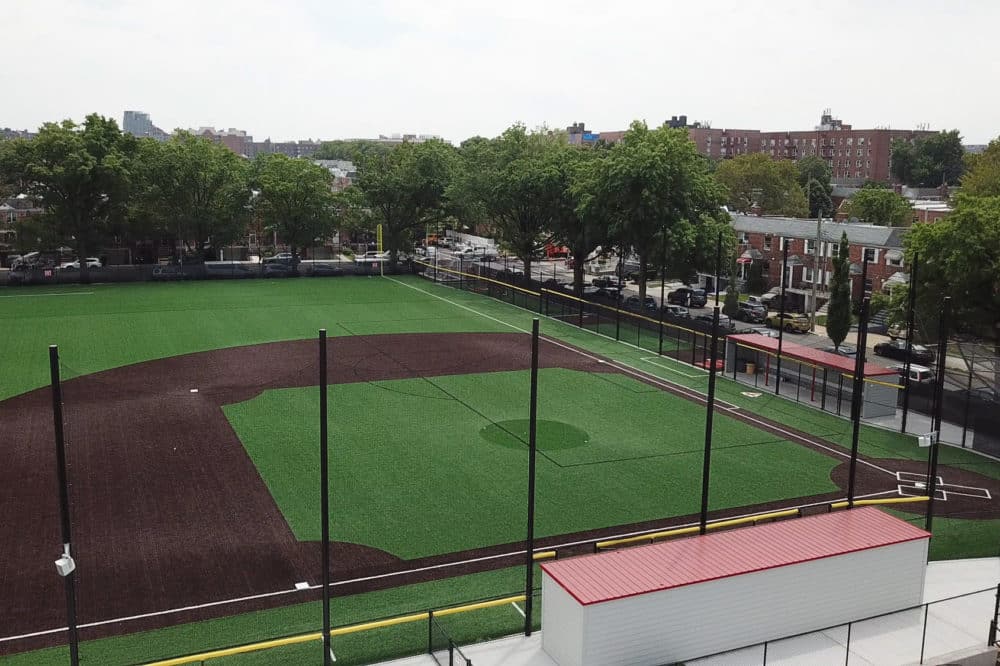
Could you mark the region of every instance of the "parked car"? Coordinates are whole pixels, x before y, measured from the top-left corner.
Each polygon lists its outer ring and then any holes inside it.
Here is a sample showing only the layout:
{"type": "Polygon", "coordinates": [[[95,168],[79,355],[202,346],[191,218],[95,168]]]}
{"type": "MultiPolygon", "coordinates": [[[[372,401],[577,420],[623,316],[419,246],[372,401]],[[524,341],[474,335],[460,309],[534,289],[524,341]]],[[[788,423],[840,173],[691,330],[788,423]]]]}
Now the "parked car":
{"type": "Polygon", "coordinates": [[[637,310],[642,309],[656,311],[658,307],[654,298],[648,295],[642,300],[637,295],[632,295],[625,298],[624,303],[624,307],[637,310]]]}
{"type": "Polygon", "coordinates": [[[663,307],[663,314],[678,318],[690,318],[690,311],[685,307],[672,304],[665,304],[663,307]]]}
{"type": "Polygon", "coordinates": [[[696,289],[688,287],[682,287],[670,293],[667,298],[668,303],[697,308],[704,307],[707,302],[707,297],[704,289],[696,289]]]}
{"type": "Polygon", "coordinates": [[[760,303],[753,303],[749,302],[739,302],[736,317],[737,319],[751,323],[763,323],[767,315],[767,309],[760,303]]]}
{"type": "Polygon", "coordinates": [[[607,289],[619,289],[624,288],[625,284],[613,276],[600,276],[592,279],[592,285],[596,287],[607,289]]]}
{"type": "Polygon", "coordinates": [[[335,277],[344,275],[343,269],[333,264],[321,263],[315,263],[312,267],[311,276],[326,276],[335,277]]]}
{"type": "MultiPolygon", "coordinates": [[[[728,315],[721,313],[719,315],[719,329],[728,329],[732,328],[732,321],[728,315]]],[[[714,313],[710,312],[700,314],[695,317],[695,320],[709,322],[707,323],[712,324],[714,319],[714,313]]]]}
{"type": "Polygon", "coordinates": [[[761,335],[765,337],[778,338],[779,336],[778,332],[772,329],[763,327],[757,327],[750,330],[750,332],[761,335]]]}
{"type": "MultiPolygon", "coordinates": [[[[874,351],[876,355],[903,361],[907,361],[907,348],[906,341],[902,339],[896,339],[891,341],[879,343],[874,346],[874,351]]],[[[935,356],[934,352],[922,345],[913,344],[909,360],[921,364],[932,364],[935,360],[935,356]]]]}
{"type": "MultiPolygon", "coordinates": [[[[60,264],[59,268],[62,270],[80,270],[80,259],[76,259],[71,262],[67,262],[60,264]]],[[[100,259],[92,257],[87,257],[85,261],[88,268],[101,268],[102,266],[100,259]]]]}
{"type": "MultiPolygon", "coordinates": [[[[916,383],[920,384],[933,382],[934,378],[934,371],[925,366],[911,363],[909,378],[911,384],[916,383]]],[[[897,365],[891,367],[902,379],[905,375],[906,371],[906,365],[897,365]]]]}
{"type": "Polygon", "coordinates": [[[789,313],[785,312],[783,320],[780,314],[773,314],[768,316],[765,321],[766,326],[773,328],[782,328],[788,332],[807,333],[810,329],[810,320],[808,316],[798,313],[789,313]]]}
{"type": "Polygon", "coordinates": [[[271,277],[285,277],[291,275],[293,271],[292,265],[279,262],[266,262],[263,267],[263,275],[271,277]]]}
{"type": "Polygon", "coordinates": [[[838,347],[832,346],[825,347],[823,351],[845,357],[854,358],[857,356],[857,349],[855,346],[842,344],[838,347]]]}
{"type": "Polygon", "coordinates": [[[381,263],[389,260],[390,254],[388,251],[383,252],[373,251],[369,251],[361,255],[355,255],[354,263],[361,264],[381,263]]]}
{"type": "MultiPolygon", "coordinates": [[[[627,271],[625,275],[627,281],[638,283],[641,272],[637,268],[627,271]]],[[[656,268],[647,268],[645,273],[647,282],[648,281],[657,279],[658,272],[656,268]]]]}
{"type": "Polygon", "coordinates": [[[281,252],[269,257],[263,258],[263,263],[287,263],[291,262],[294,258],[293,254],[289,252],[281,252]]]}

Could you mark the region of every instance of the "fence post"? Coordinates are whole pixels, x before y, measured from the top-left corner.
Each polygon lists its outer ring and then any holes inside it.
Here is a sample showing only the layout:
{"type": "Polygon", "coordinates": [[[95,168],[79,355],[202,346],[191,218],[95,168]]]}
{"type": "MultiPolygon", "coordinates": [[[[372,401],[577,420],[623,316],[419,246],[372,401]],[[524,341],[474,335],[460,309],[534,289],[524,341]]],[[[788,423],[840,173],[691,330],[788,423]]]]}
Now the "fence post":
{"type": "Polygon", "coordinates": [[[433,610],[428,610],[428,654],[433,655],[433,610]]]}
{"type": "MultiPolygon", "coordinates": [[[[971,397],[971,393],[973,381],[973,374],[970,368],[965,400],[963,421],[962,430],[962,439],[961,444],[962,448],[966,448],[966,443],[968,424],[971,397]]],[[[975,356],[973,356],[970,366],[971,368],[975,368],[975,356]]]]}
{"type": "Polygon", "coordinates": [[[459,289],[462,290],[464,289],[463,283],[464,275],[464,257],[459,257],[460,264],[459,279],[459,289]]]}
{"type": "Polygon", "coordinates": [[[988,646],[992,647],[997,643],[998,637],[998,618],[1000,618],[1000,583],[998,583],[995,598],[995,606],[993,616],[991,620],[988,638],[988,646]]]}
{"type": "Polygon", "coordinates": [[[619,297],[616,303],[615,310],[616,323],[615,340],[618,341],[620,340],[620,308],[622,303],[621,294],[621,287],[618,291],[619,297]]]}
{"type": "Polygon", "coordinates": [[[828,376],[828,368],[824,367],[823,370],[822,386],[821,405],[821,410],[825,412],[827,392],[828,376]]]}
{"type": "Polygon", "coordinates": [[[851,637],[852,627],[852,623],[848,623],[847,628],[847,638],[845,648],[845,666],[849,666],[850,648],[851,637]]]}
{"type": "Polygon", "coordinates": [[[768,643],[766,640],[763,645],[763,660],[762,662],[763,666],[766,666],[767,660],[768,647],[768,643]]]}
{"type": "Polygon", "coordinates": [[[922,636],[920,654],[919,663],[923,665],[924,658],[926,635],[927,623],[929,608],[929,604],[925,604],[924,607],[925,611],[923,621],[922,636]]]}

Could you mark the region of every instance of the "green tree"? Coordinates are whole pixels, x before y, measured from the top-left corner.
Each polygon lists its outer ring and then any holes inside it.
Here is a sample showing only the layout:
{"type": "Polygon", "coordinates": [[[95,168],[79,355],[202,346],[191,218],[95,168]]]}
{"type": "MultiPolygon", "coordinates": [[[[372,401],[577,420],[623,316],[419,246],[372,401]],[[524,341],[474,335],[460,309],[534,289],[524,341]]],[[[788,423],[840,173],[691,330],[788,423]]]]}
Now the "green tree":
{"type": "Polygon", "coordinates": [[[143,143],[142,160],[143,187],[137,215],[148,216],[164,235],[176,237],[198,261],[204,259],[206,252],[230,244],[243,233],[250,218],[251,191],[250,186],[250,167],[246,161],[224,146],[186,132],[179,132],[168,141],[161,143],[149,141],[143,143]]]}
{"type": "Polygon", "coordinates": [[[910,226],[914,218],[914,214],[911,206],[905,198],[891,190],[887,189],[863,188],[854,194],[846,205],[846,211],[849,216],[856,217],[864,223],[891,227],[910,226]]]}
{"type": "Polygon", "coordinates": [[[478,209],[501,243],[523,262],[525,275],[530,277],[534,255],[547,241],[552,240],[558,217],[567,213],[567,189],[570,185],[570,173],[565,167],[564,138],[542,130],[529,133],[523,125],[514,125],[489,142],[477,141],[464,160],[465,170],[458,187],[452,190],[452,200],[467,209],[478,209]]]}
{"type": "Polygon", "coordinates": [[[836,255],[833,259],[833,271],[831,276],[830,291],[826,328],[828,336],[837,348],[845,339],[850,329],[851,323],[851,300],[849,243],[845,232],[842,236],[836,255]]]}
{"type": "Polygon", "coordinates": [[[951,317],[956,329],[993,339],[1000,356],[1000,197],[974,197],[959,193],[954,211],[946,218],[932,224],[915,225],[904,239],[907,262],[912,261],[913,252],[920,252],[920,277],[917,293],[918,330],[931,339],[936,338],[937,314],[943,296],[952,298],[951,317]]]}
{"type": "Polygon", "coordinates": [[[382,224],[384,248],[390,252],[390,263],[395,267],[400,252],[412,248],[415,238],[422,233],[426,225],[437,223],[445,217],[445,193],[451,181],[455,163],[455,155],[453,146],[439,140],[431,140],[421,143],[404,142],[385,154],[373,153],[362,157],[358,169],[357,189],[360,212],[366,216],[369,228],[382,224]]]}
{"type": "Polygon", "coordinates": [[[608,227],[594,192],[599,175],[600,161],[607,157],[607,147],[583,149],[562,145],[556,153],[556,167],[564,173],[565,185],[553,219],[554,240],[568,247],[573,259],[573,277],[574,291],[578,296],[582,294],[584,278],[584,263],[593,258],[598,249],[607,245],[609,241],[608,227]]]}
{"type": "Polygon", "coordinates": [[[1000,138],[992,140],[985,151],[977,156],[971,161],[969,169],[961,179],[961,192],[967,195],[981,197],[991,197],[1000,196],[1000,138]]]}
{"type": "Polygon", "coordinates": [[[666,126],[650,130],[644,122],[634,122],[620,142],[611,147],[607,158],[600,162],[595,192],[599,206],[610,223],[611,231],[619,244],[631,247],[638,256],[640,297],[645,298],[646,286],[645,274],[648,267],[656,264],[665,244],[673,262],[680,260],[682,255],[697,255],[699,238],[704,252],[707,239],[700,231],[707,221],[717,219],[724,194],[709,172],[705,163],[683,129],[672,129],[666,126]]]}
{"type": "Polygon", "coordinates": [[[809,216],[814,218],[820,215],[827,216],[832,215],[833,207],[831,198],[832,188],[831,180],[832,176],[832,170],[827,161],[820,157],[811,154],[799,160],[796,164],[798,171],[798,182],[805,192],[809,205],[809,216]]]}
{"type": "MultiPolygon", "coordinates": [[[[259,192],[256,203],[266,229],[275,230],[288,245],[294,257],[299,249],[310,248],[331,234],[335,226],[335,213],[333,193],[331,189],[332,178],[328,170],[307,160],[290,158],[280,154],[259,156],[254,164],[253,185],[259,192]]],[[[293,271],[298,269],[293,261],[293,271]]]]}
{"type": "Polygon", "coordinates": [[[890,149],[891,156],[890,167],[891,175],[898,181],[910,187],[937,187],[943,184],[952,185],[958,184],[963,172],[965,151],[958,130],[951,130],[916,139],[912,143],[902,139],[893,140],[890,149]]]}
{"type": "Polygon", "coordinates": [[[808,202],[799,181],[799,171],[793,162],[786,160],[776,160],[762,153],[750,153],[723,161],[715,171],[715,177],[728,190],[728,203],[733,209],[748,212],[755,207],[763,214],[773,214],[800,217],[807,215],[809,211],[808,202]]]}
{"type": "Polygon", "coordinates": [[[729,283],[724,301],[723,313],[727,315],[734,321],[738,313],[739,295],[739,285],[737,277],[737,269],[736,256],[733,252],[729,270],[729,283]]]}
{"type": "Polygon", "coordinates": [[[392,149],[392,145],[376,141],[360,139],[362,140],[339,140],[323,142],[319,149],[312,155],[312,159],[323,159],[361,161],[365,158],[377,155],[387,155],[392,149]]]}
{"type": "Polygon", "coordinates": [[[94,254],[109,235],[113,225],[123,219],[132,181],[132,163],[137,141],[131,136],[122,133],[114,120],[91,113],[80,126],[69,120],[58,123],[47,123],[41,127],[38,136],[31,140],[14,140],[4,147],[1,166],[6,182],[18,182],[26,189],[25,193],[38,199],[47,212],[37,220],[41,233],[74,246],[80,261],[80,282],[89,282],[89,272],[85,258],[94,254]]]}

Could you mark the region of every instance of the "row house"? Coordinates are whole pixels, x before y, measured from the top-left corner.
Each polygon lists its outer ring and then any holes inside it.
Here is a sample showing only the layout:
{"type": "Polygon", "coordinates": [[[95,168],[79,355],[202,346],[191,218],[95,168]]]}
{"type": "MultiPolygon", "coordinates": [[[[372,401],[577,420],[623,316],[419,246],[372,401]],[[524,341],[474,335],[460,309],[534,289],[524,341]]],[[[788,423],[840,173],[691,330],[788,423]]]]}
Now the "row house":
{"type": "Polygon", "coordinates": [[[779,217],[763,217],[733,214],[731,222],[737,237],[739,278],[746,280],[752,262],[760,261],[769,287],[786,286],[794,292],[810,294],[815,281],[818,294],[817,300],[824,300],[829,289],[834,257],[838,249],[842,234],[846,233],[849,241],[853,298],[860,299],[864,291],[888,291],[895,284],[906,284],[908,280],[904,259],[902,239],[907,229],[824,220],[817,236],[817,220],[779,217]],[[786,243],[788,247],[787,268],[782,272],[783,254],[786,243]],[[817,242],[819,253],[818,266],[816,260],[817,242]],[[866,284],[861,283],[862,275],[866,275],[866,284]]]}

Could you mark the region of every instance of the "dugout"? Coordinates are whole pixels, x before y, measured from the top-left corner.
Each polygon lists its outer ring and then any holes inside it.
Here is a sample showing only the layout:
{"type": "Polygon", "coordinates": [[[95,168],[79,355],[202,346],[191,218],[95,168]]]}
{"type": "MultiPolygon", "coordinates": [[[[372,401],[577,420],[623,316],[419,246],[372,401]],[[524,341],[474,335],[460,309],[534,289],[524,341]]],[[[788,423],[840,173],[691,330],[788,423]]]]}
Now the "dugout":
{"type": "Polygon", "coordinates": [[[649,665],[679,662],[918,605],[922,599],[929,533],[871,506],[697,536],[542,564],[542,646],[559,666],[649,665]]]}
{"type": "MultiPolygon", "coordinates": [[[[788,340],[787,335],[783,341],[781,353],[781,381],[783,386],[782,395],[794,395],[797,401],[813,403],[822,409],[840,414],[849,413],[853,395],[854,359],[815,349],[788,340]]],[[[778,370],[777,356],[779,339],[751,333],[732,335],[727,337],[724,372],[735,380],[752,384],[757,388],[773,388],[778,370]]],[[[897,372],[871,363],[865,363],[861,418],[871,418],[895,415],[900,387],[897,372]]]]}

